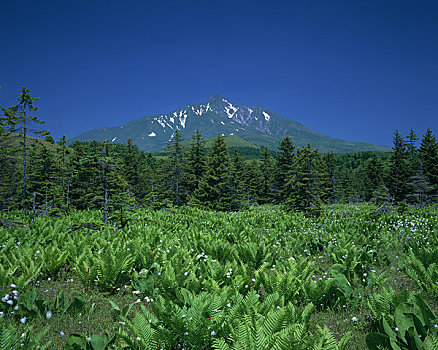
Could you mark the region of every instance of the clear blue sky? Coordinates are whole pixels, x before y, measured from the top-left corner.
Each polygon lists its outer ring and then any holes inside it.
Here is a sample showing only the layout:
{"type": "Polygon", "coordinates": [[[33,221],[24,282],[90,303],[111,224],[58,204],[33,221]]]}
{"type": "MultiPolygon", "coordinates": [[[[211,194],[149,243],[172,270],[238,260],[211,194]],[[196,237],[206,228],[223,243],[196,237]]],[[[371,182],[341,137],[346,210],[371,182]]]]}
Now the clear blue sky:
{"type": "Polygon", "coordinates": [[[166,113],[188,104],[203,102],[216,93],[235,103],[250,106],[259,105],[325,134],[349,140],[391,145],[393,132],[397,127],[405,135],[411,127],[421,135],[428,126],[438,135],[438,1],[406,0],[222,1],[118,1],[104,0],[44,1],[0,1],[0,105],[9,106],[15,104],[19,87],[25,85],[40,99],[38,117],[46,121],[46,127],[56,139],[63,134],[71,137],[93,128],[120,125],[143,116],[166,113]]]}

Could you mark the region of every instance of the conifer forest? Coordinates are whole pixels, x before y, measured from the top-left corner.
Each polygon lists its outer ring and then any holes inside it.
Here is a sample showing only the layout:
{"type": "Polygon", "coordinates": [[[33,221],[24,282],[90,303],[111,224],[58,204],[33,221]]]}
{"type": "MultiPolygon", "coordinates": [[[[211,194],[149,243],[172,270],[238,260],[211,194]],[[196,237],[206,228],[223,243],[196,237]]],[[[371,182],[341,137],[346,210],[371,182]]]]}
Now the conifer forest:
{"type": "Polygon", "coordinates": [[[413,130],[406,136],[394,130],[392,152],[322,153],[310,144],[297,147],[288,135],[274,149],[260,148],[260,153],[250,157],[228,146],[224,137],[219,135],[208,145],[200,130],[186,140],[178,130],[161,153],[144,153],[129,139],[126,144],[94,141],[69,143],[65,135],[56,141],[44,128],[44,122],[37,118],[38,100],[28,88],[21,88],[16,106],[0,108],[0,349],[218,349],[222,350],[319,349],[324,350],[359,349],[438,349],[438,141],[430,128],[421,136],[413,130]]]}

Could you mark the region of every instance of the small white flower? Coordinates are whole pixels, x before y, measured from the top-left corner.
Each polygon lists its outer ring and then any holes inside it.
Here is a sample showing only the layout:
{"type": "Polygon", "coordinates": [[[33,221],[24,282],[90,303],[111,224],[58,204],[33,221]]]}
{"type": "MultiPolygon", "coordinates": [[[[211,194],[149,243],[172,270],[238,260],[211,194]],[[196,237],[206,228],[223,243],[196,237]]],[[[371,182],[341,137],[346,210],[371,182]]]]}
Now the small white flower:
{"type": "Polygon", "coordinates": [[[139,341],[142,339],[140,337],[136,337],[136,340],[139,341]]]}
{"type": "Polygon", "coordinates": [[[354,322],[357,322],[357,318],[356,317],[352,317],[352,319],[350,319],[354,322]]]}
{"type": "Polygon", "coordinates": [[[216,334],[215,331],[212,331],[211,334],[213,336],[216,334]]]}
{"type": "Polygon", "coordinates": [[[24,317],[20,319],[20,322],[24,324],[26,321],[26,317],[24,317]]]}
{"type": "Polygon", "coordinates": [[[13,305],[13,300],[7,300],[7,302],[9,305],[13,305]]]}
{"type": "Polygon", "coordinates": [[[398,332],[399,331],[398,327],[395,327],[395,331],[398,332]]]}
{"type": "Polygon", "coordinates": [[[15,288],[17,287],[15,284],[11,284],[10,287],[15,288]]]}
{"type": "Polygon", "coordinates": [[[49,319],[52,317],[52,314],[50,310],[46,312],[46,318],[49,319]]]}
{"type": "Polygon", "coordinates": [[[65,337],[65,333],[62,331],[60,331],[60,335],[62,338],[65,337]]]}

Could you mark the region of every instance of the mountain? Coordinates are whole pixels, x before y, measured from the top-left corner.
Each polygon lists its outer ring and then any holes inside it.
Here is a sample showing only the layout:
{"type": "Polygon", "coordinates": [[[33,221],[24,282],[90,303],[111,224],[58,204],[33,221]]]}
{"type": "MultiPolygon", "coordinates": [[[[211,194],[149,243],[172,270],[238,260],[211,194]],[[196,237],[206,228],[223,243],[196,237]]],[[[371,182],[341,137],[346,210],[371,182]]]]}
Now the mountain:
{"type": "Polygon", "coordinates": [[[147,152],[160,152],[173,137],[176,129],[180,130],[184,138],[190,139],[198,128],[203,137],[214,137],[218,134],[224,135],[236,135],[259,146],[266,146],[271,149],[276,149],[280,141],[286,136],[290,136],[296,146],[300,146],[309,142],[314,148],[318,148],[323,152],[331,152],[339,153],[369,151],[378,151],[387,152],[391,151],[391,147],[374,145],[366,143],[357,143],[333,138],[317,132],[300,123],[281,116],[268,109],[260,107],[248,107],[231,103],[217,94],[209,99],[208,103],[199,103],[192,105],[188,105],[173,112],[154,116],[147,116],[118,127],[106,127],[85,132],[70,140],[70,142],[95,140],[99,141],[108,140],[112,142],[125,143],[129,137],[143,150],[147,152]]]}

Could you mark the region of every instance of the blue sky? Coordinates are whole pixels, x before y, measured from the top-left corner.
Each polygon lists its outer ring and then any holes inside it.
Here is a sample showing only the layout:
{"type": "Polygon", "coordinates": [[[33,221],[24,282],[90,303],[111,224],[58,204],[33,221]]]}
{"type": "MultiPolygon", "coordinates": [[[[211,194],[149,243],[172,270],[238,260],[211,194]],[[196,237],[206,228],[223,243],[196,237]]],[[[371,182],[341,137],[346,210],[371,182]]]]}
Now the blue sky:
{"type": "Polygon", "coordinates": [[[259,105],[330,136],[350,140],[392,145],[392,132],[397,128],[406,135],[411,127],[421,135],[429,125],[438,134],[438,1],[400,0],[228,1],[90,1],[23,1],[0,1],[0,105],[9,106],[15,104],[19,86],[26,86],[39,98],[37,115],[56,139],[63,134],[72,137],[93,128],[121,125],[143,116],[166,113],[188,104],[207,101],[216,92],[234,103],[250,106],[259,105]]]}

